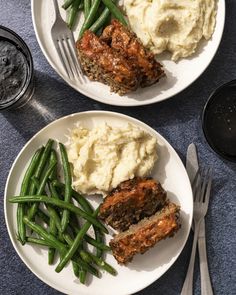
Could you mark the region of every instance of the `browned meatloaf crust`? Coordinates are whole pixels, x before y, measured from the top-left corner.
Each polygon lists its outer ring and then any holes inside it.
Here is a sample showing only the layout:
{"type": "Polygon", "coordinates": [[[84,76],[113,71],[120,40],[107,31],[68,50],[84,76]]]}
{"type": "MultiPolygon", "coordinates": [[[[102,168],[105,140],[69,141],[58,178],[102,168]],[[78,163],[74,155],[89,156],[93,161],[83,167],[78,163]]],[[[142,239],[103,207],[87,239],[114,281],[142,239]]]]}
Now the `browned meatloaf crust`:
{"type": "Polygon", "coordinates": [[[93,33],[87,30],[83,35],[83,36],[76,44],[77,49],[80,62],[84,72],[90,79],[95,81],[99,81],[110,86],[112,91],[117,92],[121,95],[133,90],[137,89],[139,83],[137,74],[127,60],[121,55],[115,51],[110,48],[106,43],[102,41],[93,33]]]}
{"type": "Polygon", "coordinates": [[[140,86],[143,87],[148,86],[158,81],[164,74],[162,67],[155,59],[153,54],[146,50],[133,33],[132,33],[116,20],[113,20],[111,24],[104,31],[104,32],[100,38],[90,31],[86,31],[80,40],[76,44],[79,59],[84,72],[88,76],[90,80],[99,81],[110,86],[111,90],[121,95],[128,93],[135,90],[140,86]]]}
{"type": "Polygon", "coordinates": [[[165,204],[166,198],[166,193],[162,187],[158,182],[153,179],[149,178],[143,178],[137,177],[130,180],[124,181],[107,196],[102,204],[100,208],[99,217],[109,225],[115,229],[121,231],[128,229],[130,225],[136,223],[143,218],[149,216],[153,214],[165,204]]]}
{"type": "Polygon", "coordinates": [[[110,242],[110,246],[112,250],[113,254],[115,258],[119,264],[125,264],[129,262],[133,259],[134,255],[140,253],[142,254],[155,245],[159,241],[171,236],[181,227],[178,221],[180,207],[172,203],[168,203],[163,209],[150,217],[142,220],[137,224],[131,226],[128,230],[117,235],[110,242]]]}
{"type": "Polygon", "coordinates": [[[133,67],[139,69],[140,83],[140,87],[145,87],[153,84],[159,80],[164,74],[161,64],[156,61],[153,54],[148,50],[147,51],[138,39],[137,39],[136,35],[114,18],[109,26],[106,27],[103,32],[100,39],[108,44],[115,50],[128,59],[131,63],[133,67]]]}

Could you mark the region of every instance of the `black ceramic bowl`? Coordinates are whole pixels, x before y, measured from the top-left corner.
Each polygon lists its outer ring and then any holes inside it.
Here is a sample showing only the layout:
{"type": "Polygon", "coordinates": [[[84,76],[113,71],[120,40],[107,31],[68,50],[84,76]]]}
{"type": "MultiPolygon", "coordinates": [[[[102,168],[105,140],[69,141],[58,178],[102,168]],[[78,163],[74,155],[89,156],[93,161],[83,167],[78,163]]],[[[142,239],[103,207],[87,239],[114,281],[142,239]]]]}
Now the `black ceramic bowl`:
{"type": "Polygon", "coordinates": [[[204,108],[202,118],[202,125],[204,134],[208,143],[213,150],[218,154],[224,158],[231,161],[236,162],[236,79],[222,85],[213,92],[210,96],[204,108]]]}
{"type": "Polygon", "coordinates": [[[0,26],[0,110],[21,106],[27,102],[32,96],[34,91],[33,70],[33,62],[31,54],[29,49],[25,42],[15,33],[11,30],[5,27],[0,26]]]}

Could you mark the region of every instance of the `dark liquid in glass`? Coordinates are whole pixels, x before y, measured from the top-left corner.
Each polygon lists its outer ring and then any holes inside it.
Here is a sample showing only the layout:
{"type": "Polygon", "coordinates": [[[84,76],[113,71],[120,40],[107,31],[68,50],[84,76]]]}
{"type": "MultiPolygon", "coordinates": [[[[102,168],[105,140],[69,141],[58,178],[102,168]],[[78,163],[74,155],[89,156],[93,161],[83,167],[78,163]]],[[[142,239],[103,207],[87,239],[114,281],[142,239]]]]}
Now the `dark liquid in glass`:
{"type": "Polygon", "coordinates": [[[2,104],[7,103],[13,100],[19,95],[26,83],[29,72],[29,68],[28,63],[25,56],[19,48],[15,45],[6,40],[2,39],[4,40],[0,40],[0,103],[2,104]]]}
{"type": "Polygon", "coordinates": [[[204,113],[203,124],[204,132],[208,141],[212,148],[222,155],[222,156],[231,160],[236,161],[236,80],[222,87],[212,96],[207,105],[204,113]]]}

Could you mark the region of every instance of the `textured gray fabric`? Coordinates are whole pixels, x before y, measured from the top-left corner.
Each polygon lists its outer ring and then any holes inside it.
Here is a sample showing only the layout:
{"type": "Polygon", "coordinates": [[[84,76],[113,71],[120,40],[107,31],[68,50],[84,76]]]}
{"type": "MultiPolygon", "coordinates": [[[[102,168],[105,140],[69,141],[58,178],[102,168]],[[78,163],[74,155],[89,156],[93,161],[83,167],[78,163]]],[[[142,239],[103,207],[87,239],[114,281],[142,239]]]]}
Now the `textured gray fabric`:
{"type": "MultiPolygon", "coordinates": [[[[195,142],[200,153],[200,162],[209,165],[213,165],[214,171],[214,178],[212,198],[206,222],[207,238],[207,245],[209,257],[209,267],[215,294],[222,295],[236,294],[235,261],[235,215],[236,195],[235,191],[236,175],[236,165],[221,159],[209,148],[204,138],[201,127],[201,113],[208,96],[217,86],[236,77],[236,0],[227,0],[227,13],[225,30],[220,47],[213,61],[203,75],[192,85],[186,90],[171,99],[151,106],[126,108],[108,106],[94,101],[78,93],[65,84],[49,65],[42,53],[36,40],[32,24],[29,0],[0,0],[0,23],[14,30],[27,42],[33,55],[36,79],[36,92],[34,98],[43,107],[47,109],[47,113],[33,106],[33,101],[17,111],[10,111],[0,114],[0,141],[1,145],[0,156],[0,203],[0,232],[1,237],[0,246],[0,294],[40,294],[61,294],[40,281],[23,263],[15,252],[8,236],[4,219],[3,196],[6,179],[13,161],[26,142],[40,129],[55,119],[71,113],[89,110],[109,110],[123,113],[138,118],[153,127],[170,142],[184,161],[187,147],[191,142],[195,142]]],[[[182,253],[174,265],[157,281],[137,294],[141,295],[160,294],[172,295],[179,294],[185,277],[191,250],[192,238],[192,232],[182,253]]],[[[194,289],[196,295],[200,294],[200,286],[199,269],[197,264],[194,279],[194,289]]]]}

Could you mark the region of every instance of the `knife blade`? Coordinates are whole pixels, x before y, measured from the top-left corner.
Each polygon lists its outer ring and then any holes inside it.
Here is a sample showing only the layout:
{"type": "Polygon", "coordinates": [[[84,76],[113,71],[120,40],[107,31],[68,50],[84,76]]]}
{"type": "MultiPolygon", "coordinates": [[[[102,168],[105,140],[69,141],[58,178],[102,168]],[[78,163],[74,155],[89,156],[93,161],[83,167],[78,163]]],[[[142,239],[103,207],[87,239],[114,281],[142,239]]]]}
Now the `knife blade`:
{"type": "MultiPolygon", "coordinates": [[[[198,240],[198,244],[199,256],[200,264],[201,286],[201,294],[204,295],[213,295],[209,273],[208,267],[207,256],[206,248],[205,229],[205,220],[204,217],[202,221],[200,224],[198,240]]],[[[191,143],[188,147],[187,151],[186,162],[186,168],[191,184],[192,184],[197,172],[199,168],[198,160],[197,149],[194,143],[191,143]]]]}
{"type": "Polygon", "coordinates": [[[194,179],[199,168],[198,161],[197,151],[196,147],[194,143],[191,143],[188,147],[187,151],[186,162],[186,169],[191,183],[192,183],[194,179]]]}

